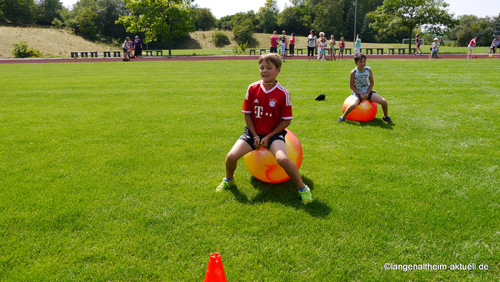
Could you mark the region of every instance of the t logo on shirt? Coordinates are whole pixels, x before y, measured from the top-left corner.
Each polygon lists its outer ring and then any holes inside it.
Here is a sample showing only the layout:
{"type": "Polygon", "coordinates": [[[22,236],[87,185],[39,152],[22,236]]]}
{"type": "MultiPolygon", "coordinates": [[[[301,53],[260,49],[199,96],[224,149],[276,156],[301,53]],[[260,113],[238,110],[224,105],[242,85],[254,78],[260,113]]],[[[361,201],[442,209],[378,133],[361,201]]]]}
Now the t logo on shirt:
{"type": "Polygon", "coordinates": [[[256,118],[261,118],[261,116],[263,112],[263,107],[261,106],[256,106],[254,107],[255,111],[256,118]]]}

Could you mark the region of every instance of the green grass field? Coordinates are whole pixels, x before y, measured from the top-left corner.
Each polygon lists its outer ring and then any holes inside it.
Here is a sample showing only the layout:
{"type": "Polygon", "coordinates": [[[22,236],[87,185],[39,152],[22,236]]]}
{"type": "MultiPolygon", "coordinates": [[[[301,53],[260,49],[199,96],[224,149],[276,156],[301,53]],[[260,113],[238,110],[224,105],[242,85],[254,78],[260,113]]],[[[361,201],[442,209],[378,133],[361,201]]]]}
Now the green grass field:
{"type": "Polygon", "coordinates": [[[224,175],[224,158],[245,126],[241,108],[248,84],[260,79],[257,61],[234,61],[32,64],[2,65],[0,94],[0,281],[70,280],[137,280],[202,281],[211,252],[220,252],[228,281],[445,280],[494,280],[499,278],[499,181],[500,67],[490,59],[468,60],[369,60],[375,76],[375,90],[387,99],[394,127],[381,120],[381,108],[374,121],[336,123],[344,100],[350,93],[348,85],[349,72],[355,67],[353,61],[330,62],[286,61],[278,79],[291,92],[295,118],[289,127],[301,141],[305,155],[300,173],[312,190],[315,201],[306,207],[299,203],[293,183],[266,184],[252,178],[241,159],[236,174],[237,186],[232,192],[216,193],[215,189],[224,175]],[[385,270],[384,264],[421,265],[487,264],[489,270],[385,270]],[[327,100],[320,102],[313,100],[322,92],[327,100]]]}

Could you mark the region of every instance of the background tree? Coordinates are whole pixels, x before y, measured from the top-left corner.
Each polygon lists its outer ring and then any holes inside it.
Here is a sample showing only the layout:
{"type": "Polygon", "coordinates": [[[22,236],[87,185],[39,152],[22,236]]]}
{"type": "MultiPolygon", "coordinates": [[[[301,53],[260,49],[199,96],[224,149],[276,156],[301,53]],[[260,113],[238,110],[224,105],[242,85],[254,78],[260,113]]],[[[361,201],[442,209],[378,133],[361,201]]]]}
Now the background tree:
{"type": "Polygon", "coordinates": [[[279,9],[277,4],[277,0],[266,0],[265,6],[260,8],[256,16],[258,21],[257,30],[263,32],[267,33],[271,33],[278,28],[277,24],[278,22],[277,18],[279,13],[279,9]]]}
{"type": "Polygon", "coordinates": [[[99,15],[95,12],[93,8],[89,7],[84,7],[76,11],[77,32],[84,37],[91,40],[96,40],[99,36],[99,30],[101,26],[99,19],[99,15]]]}
{"type": "Polygon", "coordinates": [[[409,32],[409,48],[411,48],[411,44],[413,40],[413,31],[418,27],[425,24],[432,25],[437,25],[452,26],[456,23],[452,16],[444,9],[449,5],[442,0],[384,0],[383,5],[378,7],[375,11],[369,13],[370,20],[372,21],[369,26],[381,33],[393,34],[405,30],[409,32]]]}
{"type": "Polygon", "coordinates": [[[193,8],[194,12],[194,19],[195,29],[198,30],[209,30],[213,29],[216,25],[216,19],[214,15],[212,13],[210,9],[206,8],[199,8],[195,7],[193,8]]]}
{"type": "Polygon", "coordinates": [[[193,12],[189,5],[192,1],[188,0],[126,0],[126,7],[131,13],[125,16],[121,16],[117,22],[123,24],[128,32],[136,33],[144,31],[145,37],[144,43],[148,43],[160,39],[168,40],[169,57],[171,54],[171,40],[188,34],[190,32],[195,31],[193,12]]]}
{"type": "Polygon", "coordinates": [[[127,15],[127,11],[125,7],[125,3],[121,0],[97,0],[95,8],[95,11],[98,16],[98,21],[101,23],[99,31],[102,40],[106,39],[108,42],[112,41],[112,38],[123,38],[126,34],[125,28],[121,25],[115,23],[119,18],[121,16],[127,15]]]}
{"type": "Polygon", "coordinates": [[[305,6],[297,6],[293,7],[288,7],[283,10],[278,16],[278,25],[282,30],[286,30],[287,34],[294,32],[298,35],[307,35],[312,26],[311,21],[311,14],[310,9],[305,6]]]}
{"type": "Polygon", "coordinates": [[[240,46],[244,44],[248,44],[252,38],[254,26],[252,21],[251,18],[248,18],[239,24],[234,26],[233,31],[234,38],[235,40],[240,46]]]}
{"type": "Polygon", "coordinates": [[[231,21],[234,16],[235,15],[230,15],[222,17],[216,21],[216,26],[218,29],[225,30],[232,30],[233,26],[232,27],[231,21]]]}
{"type": "Polygon", "coordinates": [[[61,2],[58,0],[39,0],[37,4],[37,23],[43,25],[50,25],[54,19],[62,20],[61,11],[63,6],[61,2]]]}
{"type": "Polygon", "coordinates": [[[315,16],[314,17],[313,27],[318,31],[324,31],[329,40],[329,35],[333,34],[337,34],[337,41],[340,37],[339,36],[343,35],[346,31],[343,19],[344,9],[344,0],[338,0],[336,1],[320,1],[316,4],[312,10],[315,16]]]}
{"type": "Polygon", "coordinates": [[[250,11],[245,13],[246,12],[241,12],[237,13],[231,17],[230,24],[232,30],[235,26],[242,25],[244,22],[249,24],[252,23],[253,29],[255,32],[255,27],[258,22],[257,18],[253,10],[250,11]]]}
{"type": "Polygon", "coordinates": [[[494,19],[488,17],[482,18],[472,15],[464,15],[459,17],[459,22],[455,27],[451,29],[450,34],[450,39],[456,40],[456,46],[467,46],[470,41],[473,37],[478,37],[478,45],[483,46],[490,46],[491,43],[495,35],[500,34],[500,30],[496,29],[495,21],[498,21],[498,18],[492,18],[494,19]]]}
{"type": "Polygon", "coordinates": [[[35,22],[35,16],[36,6],[33,0],[0,0],[0,15],[3,21],[25,24],[30,24],[35,22]]]}

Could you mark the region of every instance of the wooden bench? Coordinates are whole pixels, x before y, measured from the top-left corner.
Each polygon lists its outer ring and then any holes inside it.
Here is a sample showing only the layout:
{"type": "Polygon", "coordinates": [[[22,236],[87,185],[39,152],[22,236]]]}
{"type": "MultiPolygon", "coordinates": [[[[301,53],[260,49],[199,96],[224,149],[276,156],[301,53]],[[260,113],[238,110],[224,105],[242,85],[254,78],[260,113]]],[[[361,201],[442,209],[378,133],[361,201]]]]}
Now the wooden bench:
{"type": "Polygon", "coordinates": [[[104,58],[109,57],[111,57],[111,51],[103,51],[103,54],[104,58]]]}
{"type": "Polygon", "coordinates": [[[89,58],[88,57],[88,52],[86,51],[81,51],[80,54],[82,58],[85,57],[89,58]]]}
{"type": "Polygon", "coordinates": [[[384,52],[384,49],[382,48],[376,48],[377,52],[376,53],[378,56],[380,52],[381,56],[384,52]]]}
{"type": "Polygon", "coordinates": [[[93,59],[94,57],[97,58],[98,56],[98,52],[96,51],[91,51],[90,54],[93,59]]]}
{"type": "MultiPolygon", "coordinates": [[[[302,54],[303,56],[304,49],[302,48],[294,48],[294,54],[292,55],[298,55],[300,51],[301,56],[302,54]]],[[[286,54],[289,56],[292,54],[290,53],[286,54]]],[[[291,51],[289,50],[291,49],[287,49],[287,52],[291,51]]]]}
{"type": "Polygon", "coordinates": [[[159,56],[163,56],[163,51],[161,50],[156,50],[156,55],[159,56]]]}
{"type": "Polygon", "coordinates": [[[416,48],[409,48],[409,54],[414,54],[416,50],[416,48]]]}
{"type": "Polygon", "coordinates": [[[258,50],[260,53],[261,56],[263,52],[264,54],[269,51],[267,49],[249,49],[249,53],[251,56],[253,52],[254,55],[256,55],[256,51],[258,50]]]}
{"type": "Polygon", "coordinates": [[[113,56],[116,57],[121,57],[121,54],[120,56],[121,52],[119,51],[113,51],[113,56]]]}
{"type": "Polygon", "coordinates": [[[363,49],[365,50],[365,53],[363,54],[369,54],[373,55],[373,48],[362,48],[360,49],[361,53],[363,53],[363,49]]]}
{"type": "Polygon", "coordinates": [[[146,56],[153,56],[153,51],[151,50],[146,50],[146,56]]]}
{"type": "Polygon", "coordinates": [[[394,55],[395,49],[396,48],[388,48],[388,53],[386,54],[390,54],[394,55]]]}
{"type": "Polygon", "coordinates": [[[344,54],[350,53],[348,54],[352,55],[352,49],[350,48],[344,48],[344,54]]]}
{"type": "Polygon", "coordinates": [[[78,58],[78,52],[71,52],[71,58],[78,58]]]}
{"type": "Polygon", "coordinates": [[[295,48],[294,50],[297,55],[298,55],[299,51],[302,56],[303,54],[304,48],[295,48]]]}
{"type": "Polygon", "coordinates": [[[405,54],[405,50],[407,49],[404,48],[398,48],[398,54],[402,54],[400,53],[405,54]]]}

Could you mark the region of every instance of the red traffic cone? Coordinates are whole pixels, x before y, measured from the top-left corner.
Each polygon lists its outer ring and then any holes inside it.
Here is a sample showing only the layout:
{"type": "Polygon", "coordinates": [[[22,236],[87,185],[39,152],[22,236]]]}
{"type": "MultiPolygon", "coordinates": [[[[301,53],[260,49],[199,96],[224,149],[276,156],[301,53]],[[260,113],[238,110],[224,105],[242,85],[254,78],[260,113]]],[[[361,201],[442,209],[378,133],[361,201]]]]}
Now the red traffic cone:
{"type": "Polygon", "coordinates": [[[225,282],[227,281],[223,267],[220,254],[216,252],[214,255],[213,252],[210,256],[209,261],[207,268],[205,277],[204,282],[220,281],[225,282]]]}

